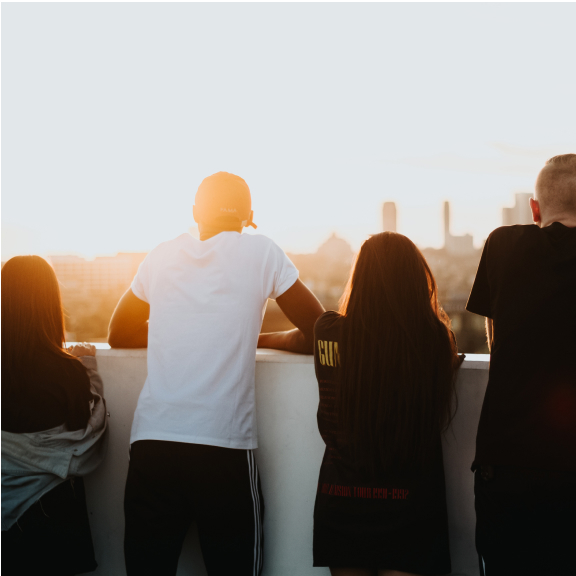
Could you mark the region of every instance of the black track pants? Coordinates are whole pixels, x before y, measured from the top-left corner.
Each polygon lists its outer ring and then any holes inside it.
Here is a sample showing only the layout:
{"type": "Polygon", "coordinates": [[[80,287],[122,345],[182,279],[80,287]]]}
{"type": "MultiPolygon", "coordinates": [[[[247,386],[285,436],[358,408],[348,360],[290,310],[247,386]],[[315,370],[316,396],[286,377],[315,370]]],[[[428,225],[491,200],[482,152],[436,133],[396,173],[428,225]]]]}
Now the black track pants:
{"type": "Polygon", "coordinates": [[[261,573],[263,557],[263,532],[262,525],[264,506],[257,467],[251,450],[231,449],[204,445],[152,440],[145,440],[132,443],[124,506],[126,524],[124,546],[127,576],[152,574],[156,576],[175,576],[184,538],[192,522],[196,521],[205,565],[210,576],[257,576],[261,573]]]}

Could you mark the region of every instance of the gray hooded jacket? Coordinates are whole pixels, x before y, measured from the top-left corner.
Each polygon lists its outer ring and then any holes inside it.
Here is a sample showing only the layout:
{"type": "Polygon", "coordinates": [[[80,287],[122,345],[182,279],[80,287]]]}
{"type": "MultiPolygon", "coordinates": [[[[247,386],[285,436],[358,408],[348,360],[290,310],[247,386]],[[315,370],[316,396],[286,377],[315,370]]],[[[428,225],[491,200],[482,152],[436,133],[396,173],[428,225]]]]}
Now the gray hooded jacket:
{"type": "Polygon", "coordinates": [[[85,430],[69,431],[65,424],[45,431],[19,434],[1,431],[1,443],[2,530],[8,530],[22,515],[31,506],[45,494],[71,476],[83,476],[95,470],[102,461],[106,452],[108,424],[108,415],[103,394],[103,383],[97,371],[96,357],[84,356],[79,359],[86,368],[90,379],[91,391],[94,397],[90,418],[85,430]]]}

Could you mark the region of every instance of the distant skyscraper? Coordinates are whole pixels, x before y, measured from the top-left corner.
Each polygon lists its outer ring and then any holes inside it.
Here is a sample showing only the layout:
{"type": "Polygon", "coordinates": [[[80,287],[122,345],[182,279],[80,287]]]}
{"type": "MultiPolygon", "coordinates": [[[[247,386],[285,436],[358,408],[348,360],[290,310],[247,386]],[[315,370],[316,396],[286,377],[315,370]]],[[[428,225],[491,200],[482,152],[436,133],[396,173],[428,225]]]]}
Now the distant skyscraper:
{"type": "Polygon", "coordinates": [[[468,234],[457,236],[452,235],[450,231],[450,206],[447,200],[444,204],[444,246],[448,253],[452,254],[463,255],[471,253],[475,251],[473,244],[473,239],[472,235],[468,234]]]}
{"type": "Polygon", "coordinates": [[[532,215],[529,204],[529,199],[534,196],[530,193],[515,193],[515,205],[512,207],[504,207],[502,211],[502,224],[505,226],[520,224],[532,224],[533,222],[532,215]]]}
{"type": "Polygon", "coordinates": [[[446,247],[449,243],[450,231],[450,205],[448,201],[444,201],[444,243],[446,247]]]}
{"type": "Polygon", "coordinates": [[[394,202],[384,202],[383,207],[383,231],[397,232],[396,217],[396,206],[394,202]]]}

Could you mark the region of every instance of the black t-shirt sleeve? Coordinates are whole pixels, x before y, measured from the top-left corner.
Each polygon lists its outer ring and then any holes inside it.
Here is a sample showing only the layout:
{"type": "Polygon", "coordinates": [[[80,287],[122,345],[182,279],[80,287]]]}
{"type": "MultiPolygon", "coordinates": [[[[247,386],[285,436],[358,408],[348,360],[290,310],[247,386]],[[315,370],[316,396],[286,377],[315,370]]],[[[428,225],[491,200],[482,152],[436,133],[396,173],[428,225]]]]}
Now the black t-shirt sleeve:
{"type": "Polygon", "coordinates": [[[492,297],[488,274],[489,261],[488,260],[488,249],[490,240],[490,236],[485,244],[477,271],[474,283],[468,300],[466,305],[466,309],[471,312],[485,317],[492,318],[492,297]]]}
{"type": "Polygon", "coordinates": [[[334,325],[341,316],[335,311],[327,311],[318,318],[314,327],[314,358],[315,370],[317,378],[320,378],[320,370],[324,367],[320,361],[319,340],[332,340],[334,335],[333,333],[334,325]]]}
{"type": "Polygon", "coordinates": [[[317,378],[320,365],[319,360],[318,340],[321,339],[326,321],[325,316],[326,318],[327,313],[323,313],[317,320],[314,327],[314,357],[315,371],[317,378]]]}

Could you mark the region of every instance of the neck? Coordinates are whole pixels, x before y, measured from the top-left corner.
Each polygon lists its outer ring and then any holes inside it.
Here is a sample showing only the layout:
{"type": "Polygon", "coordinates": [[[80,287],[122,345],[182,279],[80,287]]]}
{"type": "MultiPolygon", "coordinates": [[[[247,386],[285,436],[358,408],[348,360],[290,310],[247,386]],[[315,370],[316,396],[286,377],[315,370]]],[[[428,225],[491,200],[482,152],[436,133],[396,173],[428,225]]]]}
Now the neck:
{"type": "Polygon", "coordinates": [[[242,232],[242,226],[240,225],[233,227],[225,227],[225,228],[207,225],[200,223],[198,225],[200,240],[204,241],[222,232],[228,231],[232,231],[240,233],[242,232]]]}
{"type": "Polygon", "coordinates": [[[548,217],[542,220],[538,223],[541,228],[547,227],[556,222],[560,223],[567,227],[572,228],[576,228],[576,216],[567,215],[569,216],[548,217]]]}

